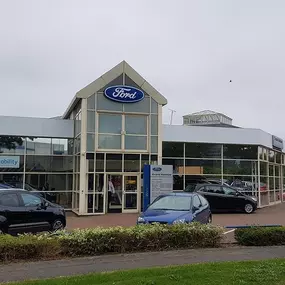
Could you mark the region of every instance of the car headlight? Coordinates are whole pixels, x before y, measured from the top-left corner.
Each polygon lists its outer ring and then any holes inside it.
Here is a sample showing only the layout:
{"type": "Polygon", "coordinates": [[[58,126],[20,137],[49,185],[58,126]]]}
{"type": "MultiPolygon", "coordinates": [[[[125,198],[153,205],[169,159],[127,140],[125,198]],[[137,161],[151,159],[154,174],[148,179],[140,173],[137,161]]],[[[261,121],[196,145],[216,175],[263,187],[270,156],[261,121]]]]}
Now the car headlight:
{"type": "Polygon", "coordinates": [[[255,197],[251,197],[253,201],[257,202],[257,198],[255,197]]]}
{"type": "Polygon", "coordinates": [[[138,217],[137,221],[138,223],[142,223],[146,221],[145,220],[143,217],[138,217]]]}
{"type": "Polygon", "coordinates": [[[182,224],[186,222],[186,220],[184,219],[178,219],[174,221],[173,224],[182,224]]]}

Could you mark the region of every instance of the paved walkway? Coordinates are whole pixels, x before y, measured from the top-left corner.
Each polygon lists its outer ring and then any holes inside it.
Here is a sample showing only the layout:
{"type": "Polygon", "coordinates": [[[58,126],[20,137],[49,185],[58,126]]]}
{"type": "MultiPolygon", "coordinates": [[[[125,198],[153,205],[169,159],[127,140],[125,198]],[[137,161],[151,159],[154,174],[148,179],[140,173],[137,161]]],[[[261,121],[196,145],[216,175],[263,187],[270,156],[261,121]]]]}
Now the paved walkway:
{"type": "Polygon", "coordinates": [[[148,253],[142,253],[119,255],[100,256],[87,258],[81,258],[66,260],[51,261],[24,263],[5,265],[0,267],[0,282],[7,282],[31,279],[50,278],[54,277],[85,274],[95,272],[101,272],[117,270],[121,270],[159,266],[178,265],[208,262],[227,261],[258,260],[274,258],[285,258],[285,246],[281,247],[233,247],[213,249],[202,249],[148,253]]]}
{"type": "MultiPolygon", "coordinates": [[[[213,224],[224,226],[241,225],[262,224],[260,225],[269,224],[278,224],[285,225],[284,215],[285,211],[285,203],[260,209],[259,209],[254,213],[249,215],[241,213],[235,213],[213,214],[213,224]]],[[[135,225],[137,220],[138,214],[111,214],[96,216],[84,216],[78,217],[69,212],[67,220],[67,229],[82,228],[92,228],[97,226],[108,227],[117,226],[121,226],[126,227],[135,225]]]]}

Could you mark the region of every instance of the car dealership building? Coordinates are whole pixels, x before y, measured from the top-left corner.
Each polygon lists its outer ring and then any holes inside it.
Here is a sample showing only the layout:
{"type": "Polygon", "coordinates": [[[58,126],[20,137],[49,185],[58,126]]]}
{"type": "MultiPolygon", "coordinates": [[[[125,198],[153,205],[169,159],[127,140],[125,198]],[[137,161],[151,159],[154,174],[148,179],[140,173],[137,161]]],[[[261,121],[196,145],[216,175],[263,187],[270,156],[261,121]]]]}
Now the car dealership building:
{"type": "Polygon", "coordinates": [[[205,111],[183,116],[183,125],[162,125],[162,109],[168,100],[155,89],[131,67],[124,61],[81,90],[75,95],[63,116],[54,118],[39,118],[0,116],[0,185],[10,185],[29,190],[53,193],[56,202],[80,215],[104,214],[110,212],[120,212],[127,213],[138,212],[142,209],[143,165],[148,164],[158,164],[173,165],[173,190],[182,190],[199,177],[204,179],[222,181],[235,186],[242,187],[256,196],[260,207],[276,204],[283,200],[283,193],[285,169],[285,155],[283,151],[283,140],[259,129],[242,128],[232,125],[232,119],[220,113],[205,111]]]}

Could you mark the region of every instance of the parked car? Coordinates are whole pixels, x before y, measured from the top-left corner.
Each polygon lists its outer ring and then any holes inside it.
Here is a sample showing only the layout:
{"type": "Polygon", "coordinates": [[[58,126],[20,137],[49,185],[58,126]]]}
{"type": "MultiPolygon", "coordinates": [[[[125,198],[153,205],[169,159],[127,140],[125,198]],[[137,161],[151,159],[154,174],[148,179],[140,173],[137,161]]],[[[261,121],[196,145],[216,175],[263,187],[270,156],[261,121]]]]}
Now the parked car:
{"type": "MultiPolygon", "coordinates": [[[[208,178],[207,183],[214,184],[219,184],[217,185],[224,184],[222,185],[228,186],[230,187],[231,185],[224,181],[223,184],[221,180],[221,179],[216,180],[212,179],[209,179],[208,178]]],[[[234,188],[238,190],[243,190],[243,188],[236,187],[232,186],[234,188]]]]}
{"type": "Polygon", "coordinates": [[[25,183],[16,181],[13,181],[9,182],[3,182],[10,187],[7,188],[14,188],[26,190],[34,193],[34,194],[47,200],[50,202],[54,203],[56,198],[56,196],[54,193],[48,192],[42,192],[42,190],[37,190],[35,187],[28,183],[25,183]]]}
{"type": "Polygon", "coordinates": [[[196,193],[187,193],[183,192],[181,193],[173,193],[162,195],[155,199],[145,212],[141,214],[137,221],[137,224],[152,224],[154,223],[167,224],[190,223],[195,221],[206,224],[207,223],[211,223],[212,219],[212,215],[210,209],[208,201],[202,196],[196,193]]]}
{"type": "MultiPolygon", "coordinates": [[[[243,211],[249,214],[253,213],[257,208],[257,199],[254,197],[248,196],[232,187],[227,186],[220,184],[221,185],[213,184],[200,184],[193,190],[203,196],[209,201],[210,207],[212,211],[243,211]]],[[[184,190],[187,192],[187,189],[184,190]]]]}
{"type": "Polygon", "coordinates": [[[25,190],[17,189],[6,189],[0,191],[0,232],[5,233],[14,234],[30,232],[31,233],[45,231],[54,231],[64,229],[66,225],[66,217],[64,208],[50,202],[45,199],[25,190]]]}

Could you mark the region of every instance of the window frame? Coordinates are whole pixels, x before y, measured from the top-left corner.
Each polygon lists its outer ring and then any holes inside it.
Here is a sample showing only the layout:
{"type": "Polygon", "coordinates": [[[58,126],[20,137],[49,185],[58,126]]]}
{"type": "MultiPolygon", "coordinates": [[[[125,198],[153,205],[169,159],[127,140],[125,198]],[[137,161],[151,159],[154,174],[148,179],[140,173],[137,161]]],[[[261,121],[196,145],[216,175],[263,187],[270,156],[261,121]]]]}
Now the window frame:
{"type": "Polygon", "coordinates": [[[199,209],[203,206],[202,205],[201,201],[198,195],[196,194],[195,194],[192,199],[192,207],[196,207],[195,208],[199,209]],[[199,202],[199,206],[197,208],[194,204],[195,198],[197,198],[199,202]]]}
{"type": "Polygon", "coordinates": [[[209,204],[209,203],[206,198],[201,195],[198,194],[202,207],[208,206],[209,204]],[[203,204],[203,199],[205,202],[204,206],[203,204]]]}
{"type": "Polygon", "coordinates": [[[19,197],[21,200],[23,207],[27,208],[32,207],[38,207],[43,203],[43,199],[42,199],[39,197],[30,193],[18,193],[19,197]],[[27,195],[32,196],[39,199],[40,200],[40,204],[35,205],[31,205],[27,206],[26,207],[25,202],[22,196],[23,195],[27,195]]]}
{"type": "Polygon", "coordinates": [[[99,131],[95,133],[95,150],[100,152],[107,151],[123,151],[133,153],[133,152],[148,153],[150,150],[150,138],[151,140],[150,133],[150,125],[149,127],[150,119],[150,114],[138,113],[139,114],[130,113],[126,114],[122,113],[112,113],[104,111],[97,111],[96,114],[96,129],[99,131]],[[121,117],[121,133],[103,133],[99,132],[100,116],[101,115],[120,115],[121,117]],[[143,117],[146,121],[146,134],[127,134],[126,131],[126,117],[143,117]],[[99,148],[99,139],[100,135],[118,136],[120,139],[121,143],[120,148],[111,148],[113,149],[105,148],[99,148]],[[146,139],[146,148],[144,149],[136,149],[126,148],[126,138],[130,138],[131,137],[141,137],[146,139]]]}
{"type": "Polygon", "coordinates": [[[0,203],[1,208],[2,207],[5,207],[18,208],[22,206],[22,204],[19,195],[18,197],[18,193],[12,193],[4,192],[6,193],[2,193],[0,196],[0,201],[1,201],[3,196],[8,195],[15,195],[17,199],[18,203],[18,206],[14,206],[2,205],[2,203],[0,203]]]}
{"type": "Polygon", "coordinates": [[[225,192],[224,188],[228,188],[229,189],[233,192],[235,192],[235,196],[237,192],[238,194],[238,191],[231,187],[227,186],[224,186],[223,184],[222,189],[224,193],[224,195],[234,196],[234,195],[226,193],[226,190],[225,192]]]}
{"type": "Polygon", "coordinates": [[[215,194],[224,195],[224,193],[218,193],[214,191],[216,190],[212,191],[209,191],[208,187],[215,187],[220,189],[220,191],[223,191],[222,186],[213,184],[209,184],[205,186],[207,190],[207,193],[215,194]]]}

